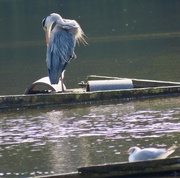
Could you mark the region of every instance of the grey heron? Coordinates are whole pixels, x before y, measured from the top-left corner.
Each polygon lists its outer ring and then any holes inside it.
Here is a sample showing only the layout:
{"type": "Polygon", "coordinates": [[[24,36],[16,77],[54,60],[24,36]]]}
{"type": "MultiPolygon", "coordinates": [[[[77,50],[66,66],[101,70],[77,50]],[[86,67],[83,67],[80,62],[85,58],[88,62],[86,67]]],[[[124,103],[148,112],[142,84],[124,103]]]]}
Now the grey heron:
{"type": "Polygon", "coordinates": [[[134,146],[136,147],[132,147],[125,153],[129,154],[129,162],[141,161],[153,159],[162,159],[166,158],[171,154],[174,152],[177,147],[175,146],[171,146],[170,148],[166,149],[151,148],[147,148],[141,149],[141,148],[134,146]]]}
{"type": "Polygon", "coordinates": [[[77,42],[82,42],[83,44],[87,44],[86,40],[85,39],[85,35],[80,26],[75,20],[65,19],[63,19],[60,15],[56,13],[53,13],[48,16],[42,20],[42,25],[45,32],[47,48],[46,59],[48,71],[48,74],[51,84],[58,84],[60,79],[61,79],[62,85],[62,91],[64,91],[62,79],[62,74],[65,69],[67,65],[71,60],[76,58],[76,55],[74,51],[76,43],[77,42]]]}

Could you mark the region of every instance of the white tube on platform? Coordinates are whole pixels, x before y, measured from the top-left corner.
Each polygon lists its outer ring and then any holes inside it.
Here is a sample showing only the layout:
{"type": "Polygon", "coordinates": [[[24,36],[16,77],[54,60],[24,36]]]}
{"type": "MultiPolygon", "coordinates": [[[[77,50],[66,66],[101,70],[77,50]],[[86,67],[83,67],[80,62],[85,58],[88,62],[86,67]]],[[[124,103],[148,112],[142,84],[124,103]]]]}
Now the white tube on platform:
{"type": "Polygon", "coordinates": [[[86,90],[89,91],[94,91],[109,90],[114,90],[125,89],[129,89],[133,88],[133,84],[131,79],[123,79],[121,80],[95,80],[89,81],[87,82],[87,86],[86,90]]]}

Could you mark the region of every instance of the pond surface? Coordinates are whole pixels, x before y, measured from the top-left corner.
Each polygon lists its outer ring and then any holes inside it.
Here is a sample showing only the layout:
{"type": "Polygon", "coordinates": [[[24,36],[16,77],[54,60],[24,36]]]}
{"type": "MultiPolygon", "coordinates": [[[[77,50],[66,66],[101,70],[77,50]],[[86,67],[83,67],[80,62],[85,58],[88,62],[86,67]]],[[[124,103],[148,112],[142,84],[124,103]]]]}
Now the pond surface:
{"type": "MultiPolygon", "coordinates": [[[[180,128],[180,97],[174,97],[175,98],[151,99],[141,100],[130,102],[119,102],[100,105],[85,106],[61,108],[60,107],[45,109],[19,111],[11,113],[5,112],[1,114],[0,147],[1,170],[0,175],[7,177],[22,177],[60,173],[76,171],[78,166],[85,166],[106,163],[123,162],[128,160],[128,156],[122,153],[132,146],[166,148],[174,144],[179,146],[180,128]]],[[[180,150],[176,150],[172,156],[179,156],[180,150]]]]}
{"type": "MultiPolygon", "coordinates": [[[[39,0],[26,1],[22,0],[15,0],[11,1],[1,0],[0,5],[0,78],[1,86],[0,95],[22,94],[31,83],[47,75],[47,69],[45,59],[46,49],[44,32],[41,25],[42,19],[53,12],[60,13],[62,17],[77,20],[86,34],[89,45],[85,46],[81,45],[76,47],[77,59],[69,64],[66,71],[64,81],[67,88],[77,87],[77,83],[85,79],[88,74],[135,78],[173,81],[180,82],[180,63],[179,59],[180,53],[180,10],[180,0],[153,0],[149,1],[141,0],[78,0],[53,0],[49,1],[39,0]]],[[[76,171],[76,167],[105,163],[128,161],[128,156],[121,153],[132,146],[148,147],[152,146],[162,148],[168,147],[174,144],[179,145],[180,129],[180,97],[169,97],[160,99],[152,99],[91,105],[84,105],[23,110],[0,112],[0,177],[32,177],[36,175],[43,175],[76,171]]],[[[179,156],[180,151],[178,150],[171,156],[179,156]]]]}

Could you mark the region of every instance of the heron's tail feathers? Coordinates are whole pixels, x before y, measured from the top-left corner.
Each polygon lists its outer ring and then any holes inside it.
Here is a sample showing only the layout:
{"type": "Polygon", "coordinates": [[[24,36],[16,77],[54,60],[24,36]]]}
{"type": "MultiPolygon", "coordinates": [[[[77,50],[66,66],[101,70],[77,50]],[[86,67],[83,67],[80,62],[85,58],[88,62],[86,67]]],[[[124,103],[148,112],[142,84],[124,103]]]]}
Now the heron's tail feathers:
{"type": "Polygon", "coordinates": [[[156,158],[159,159],[164,159],[168,157],[170,155],[176,150],[177,146],[174,145],[172,146],[165,151],[167,152],[165,152],[156,158]]]}
{"type": "Polygon", "coordinates": [[[76,38],[78,45],[81,43],[85,46],[88,45],[88,44],[85,38],[87,38],[87,37],[81,28],[82,27],[79,27],[76,35],[76,38]]]}

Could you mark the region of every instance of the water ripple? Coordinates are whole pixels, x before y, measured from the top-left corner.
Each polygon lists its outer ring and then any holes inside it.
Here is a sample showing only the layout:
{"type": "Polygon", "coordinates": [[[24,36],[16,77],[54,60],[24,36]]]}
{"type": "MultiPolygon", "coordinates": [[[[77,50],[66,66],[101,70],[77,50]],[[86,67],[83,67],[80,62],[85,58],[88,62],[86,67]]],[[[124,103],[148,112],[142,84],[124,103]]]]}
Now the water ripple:
{"type": "Polygon", "coordinates": [[[157,137],[161,137],[162,134],[169,133],[179,132],[180,124],[178,121],[180,112],[178,108],[169,110],[163,112],[156,110],[147,110],[135,111],[132,107],[128,113],[118,112],[118,108],[114,108],[110,107],[104,107],[102,111],[92,107],[89,112],[81,116],[75,112],[71,113],[59,111],[54,111],[48,112],[40,116],[35,117],[35,116],[27,118],[24,115],[19,118],[7,118],[3,121],[1,121],[0,138],[0,144],[3,145],[25,143],[32,143],[37,142],[41,145],[42,140],[58,140],[59,138],[74,137],[82,137],[98,135],[100,136],[124,138],[129,137],[157,137]]]}

